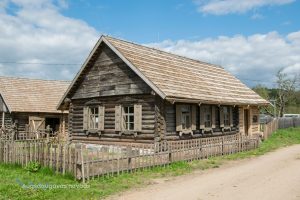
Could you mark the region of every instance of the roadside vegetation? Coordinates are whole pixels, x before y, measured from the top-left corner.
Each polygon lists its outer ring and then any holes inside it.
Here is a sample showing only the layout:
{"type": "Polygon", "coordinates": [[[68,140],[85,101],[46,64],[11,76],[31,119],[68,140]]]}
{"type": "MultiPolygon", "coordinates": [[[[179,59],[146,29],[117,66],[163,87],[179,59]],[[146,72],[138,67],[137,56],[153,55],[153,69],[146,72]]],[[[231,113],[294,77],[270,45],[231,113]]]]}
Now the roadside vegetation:
{"type": "Polygon", "coordinates": [[[47,168],[41,168],[37,170],[36,164],[31,163],[30,170],[16,165],[8,165],[0,164],[0,199],[100,199],[119,192],[135,187],[143,187],[147,185],[155,183],[156,180],[164,178],[167,179],[171,177],[186,174],[198,170],[203,170],[213,168],[217,168],[221,165],[232,160],[243,159],[258,156],[277,149],[295,144],[300,144],[300,128],[291,128],[287,129],[279,130],[275,133],[267,140],[262,142],[259,148],[247,152],[243,152],[226,156],[221,156],[202,160],[198,160],[190,162],[180,162],[174,163],[165,167],[155,167],[151,169],[140,171],[133,173],[124,173],[118,176],[107,176],[98,178],[89,182],[88,184],[84,185],[74,180],[72,176],[68,174],[64,176],[56,174],[51,170],[47,168]],[[47,188],[33,188],[37,186],[44,187],[49,187],[47,188]],[[63,188],[52,188],[54,187],[65,187],[63,188]]]}

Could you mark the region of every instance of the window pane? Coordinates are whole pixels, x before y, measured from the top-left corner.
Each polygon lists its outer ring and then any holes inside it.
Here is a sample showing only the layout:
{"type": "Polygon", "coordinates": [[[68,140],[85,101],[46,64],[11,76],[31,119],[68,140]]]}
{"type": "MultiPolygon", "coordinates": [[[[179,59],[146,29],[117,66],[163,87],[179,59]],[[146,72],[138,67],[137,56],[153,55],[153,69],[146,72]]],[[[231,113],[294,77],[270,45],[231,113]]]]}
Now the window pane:
{"type": "Polygon", "coordinates": [[[134,111],[134,107],[132,106],[130,107],[129,108],[129,113],[132,113],[133,115],[134,111]]]}
{"type": "Polygon", "coordinates": [[[129,122],[133,123],[134,121],[134,116],[129,116],[129,122]]]}
{"type": "Polygon", "coordinates": [[[129,123],[129,130],[134,130],[134,124],[133,123],[129,123]]]}
{"type": "Polygon", "coordinates": [[[128,113],[128,107],[123,107],[123,109],[124,113],[128,113]]]}
{"type": "Polygon", "coordinates": [[[133,129],[134,123],[134,107],[132,106],[125,106],[127,107],[123,107],[123,126],[125,130],[133,130],[134,128],[133,129]]]}
{"type": "Polygon", "coordinates": [[[182,128],[185,129],[190,129],[191,127],[191,106],[187,105],[183,105],[181,108],[182,116],[181,120],[182,124],[182,128]]]}

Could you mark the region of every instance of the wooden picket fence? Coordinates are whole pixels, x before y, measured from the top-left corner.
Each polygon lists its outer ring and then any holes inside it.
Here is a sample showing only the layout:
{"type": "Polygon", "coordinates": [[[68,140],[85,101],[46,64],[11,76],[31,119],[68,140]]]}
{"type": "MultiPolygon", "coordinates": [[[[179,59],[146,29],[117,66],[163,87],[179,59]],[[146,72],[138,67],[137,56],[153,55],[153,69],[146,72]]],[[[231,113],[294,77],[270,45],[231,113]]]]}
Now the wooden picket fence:
{"type": "Polygon", "coordinates": [[[93,145],[81,146],[82,151],[80,151],[80,162],[78,168],[81,168],[80,173],[77,173],[77,178],[83,180],[98,177],[102,175],[111,175],[134,171],[141,169],[145,169],[157,166],[165,166],[178,161],[189,161],[208,158],[214,156],[234,154],[235,153],[257,148],[260,140],[258,136],[253,137],[247,136],[241,136],[237,134],[236,135],[232,135],[216,137],[185,140],[177,141],[168,141],[152,144],[138,144],[116,145],[93,145]]]}
{"type": "Polygon", "coordinates": [[[294,127],[300,127],[300,118],[290,118],[283,117],[279,118],[275,118],[271,121],[265,124],[260,124],[260,129],[263,134],[263,139],[266,139],[270,137],[273,133],[279,129],[294,127]]]}
{"type": "Polygon", "coordinates": [[[5,141],[1,140],[0,143],[0,163],[5,163],[18,164],[24,167],[30,162],[36,162],[40,163],[44,167],[48,167],[54,170],[59,173],[65,174],[67,172],[76,175],[77,154],[76,150],[72,144],[55,144],[49,143],[45,140],[35,140],[13,141],[5,141]]]}
{"type": "Polygon", "coordinates": [[[279,120],[280,119],[276,118],[274,119],[268,123],[266,124],[261,124],[261,129],[263,133],[263,138],[264,140],[268,138],[277,130],[278,130],[278,124],[279,120]]]}
{"type": "Polygon", "coordinates": [[[57,172],[64,174],[68,172],[74,175],[76,179],[85,181],[91,178],[99,177],[105,175],[116,175],[125,172],[131,172],[141,169],[150,168],[156,166],[166,166],[173,162],[182,161],[189,161],[207,158],[220,155],[226,155],[257,148],[260,140],[259,137],[241,136],[237,134],[233,135],[177,141],[167,141],[151,144],[139,144],[135,143],[125,144],[105,144],[101,145],[97,144],[52,144],[41,141],[0,141],[0,163],[16,163],[25,166],[31,161],[39,162],[42,166],[51,168],[57,172]]]}

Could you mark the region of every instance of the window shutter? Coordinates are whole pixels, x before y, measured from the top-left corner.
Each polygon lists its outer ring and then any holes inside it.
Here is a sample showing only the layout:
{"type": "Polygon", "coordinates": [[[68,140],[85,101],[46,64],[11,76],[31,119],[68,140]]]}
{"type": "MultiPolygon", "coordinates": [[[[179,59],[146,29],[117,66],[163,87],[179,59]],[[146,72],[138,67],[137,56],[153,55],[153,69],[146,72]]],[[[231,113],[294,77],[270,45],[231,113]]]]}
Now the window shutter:
{"type": "Polygon", "coordinates": [[[216,116],[215,115],[216,110],[215,112],[215,106],[212,106],[212,110],[211,108],[212,112],[211,116],[212,118],[212,128],[213,128],[217,127],[215,125],[216,116]]]}
{"type": "Polygon", "coordinates": [[[98,112],[99,119],[98,126],[98,130],[103,131],[104,129],[105,114],[105,107],[103,106],[99,106],[98,110],[99,114],[98,112]]]}
{"type": "Polygon", "coordinates": [[[88,130],[89,116],[89,108],[88,107],[84,107],[83,110],[83,130],[88,130]]]}
{"type": "Polygon", "coordinates": [[[182,122],[181,120],[182,116],[181,105],[176,105],[176,131],[182,131],[182,122]]]}
{"type": "Polygon", "coordinates": [[[206,120],[204,120],[205,114],[205,108],[204,110],[205,107],[204,106],[200,106],[200,129],[204,129],[205,127],[204,121],[206,120]]]}
{"type": "Polygon", "coordinates": [[[224,127],[224,115],[223,108],[221,105],[219,111],[220,109],[220,127],[224,127]]]}
{"type": "Polygon", "coordinates": [[[122,107],[120,105],[116,105],[118,106],[115,106],[115,131],[121,131],[122,129],[121,122],[122,124],[121,116],[122,118],[122,107]]]}
{"type": "Polygon", "coordinates": [[[194,105],[192,105],[191,118],[191,123],[192,121],[191,126],[191,128],[193,131],[196,130],[196,106],[194,105]]]}
{"type": "Polygon", "coordinates": [[[230,123],[230,127],[233,127],[233,114],[232,107],[230,107],[229,110],[230,123]]]}
{"type": "Polygon", "coordinates": [[[142,105],[139,105],[135,104],[134,107],[134,130],[139,132],[142,131],[142,105]]]}

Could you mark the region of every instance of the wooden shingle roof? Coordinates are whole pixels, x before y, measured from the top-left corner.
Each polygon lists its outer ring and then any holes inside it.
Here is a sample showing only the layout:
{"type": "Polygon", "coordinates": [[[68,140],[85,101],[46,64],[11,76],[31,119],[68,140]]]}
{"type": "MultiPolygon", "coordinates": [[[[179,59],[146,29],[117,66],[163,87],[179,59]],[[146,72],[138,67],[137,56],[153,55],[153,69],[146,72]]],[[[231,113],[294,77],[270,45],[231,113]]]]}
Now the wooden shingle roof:
{"type": "MultiPolygon", "coordinates": [[[[160,96],[164,99],[179,102],[190,102],[201,103],[222,104],[245,105],[265,105],[269,103],[228,72],[222,67],[192,59],[180,56],[152,48],[140,45],[122,40],[106,36],[102,36],[90,54],[86,61],[68,89],[68,93],[75,84],[81,73],[89,62],[89,60],[103,41],[107,45],[160,96]]],[[[61,104],[67,93],[60,102],[61,104]]]]}
{"type": "Polygon", "coordinates": [[[69,86],[70,82],[66,81],[46,80],[29,79],[25,78],[5,77],[0,77],[0,94],[4,100],[4,101],[10,112],[29,112],[52,113],[57,113],[61,112],[57,110],[56,107],[59,101],[69,86]]]}

